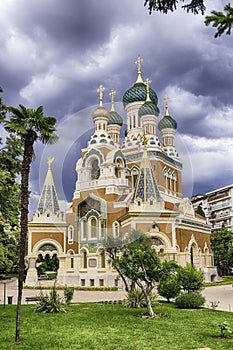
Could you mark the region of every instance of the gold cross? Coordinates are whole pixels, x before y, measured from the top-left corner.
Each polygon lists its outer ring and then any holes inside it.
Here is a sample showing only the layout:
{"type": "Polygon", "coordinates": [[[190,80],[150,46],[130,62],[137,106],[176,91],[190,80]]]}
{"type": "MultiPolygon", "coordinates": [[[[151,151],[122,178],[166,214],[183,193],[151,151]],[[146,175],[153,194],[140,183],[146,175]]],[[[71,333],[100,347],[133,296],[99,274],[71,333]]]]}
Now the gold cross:
{"type": "Polygon", "coordinates": [[[136,83],[143,83],[142,77],[141,74],[141,64],[143,61],[143,59],[139,56],[138,55],[137,61],[134,63],[137,65],[138,69],[138,74],[136,83]]]}
{"type": "Polygon", "coordinates": [[[143,59],[139,56],[138,55],[137,61],[134,63],[137,65],[138,69],[138,73],[141,73],[141,64],[143,61],[143,59]]]}
{"type": "Polygon", "coordinates": [[[150,91],[149,88],[150,90],[150,85],[152,81],[148,78],[147,78],[145,82],[147,90],[145,91],[147,91],[147,95],[146,100],[147,102],[151,102],[150,96],[149,95],[150,91]]]}
{"type": "Polygon", "coordinates": [[[111,111],[115,111],[114,102],[116,91],[113,89],[112,89],[109,95],[111,96],[112,106],[111,107],[111,111]]]}
{"type": "Polygon", "coordinates": [[[51,169],[51,165],[54,160],[54,156],[53,158],[48,157],[47,164],[48,162],[48,168],[51,169]]]}
{"type": "Polygon", "coordinates": [[[99,102],[100,100],[99,105],[102,106],[103,104],[103,92],[105,89],[102,84],[101,84],[97,90],[97,91],[99,94],[99,102]]]}
{"type": "Polygon", "coordinates": [[[165,116],[169,116],[168,105],[168,103],[170,99],[168,95],[167,94],[164,96],[165,106],[165,116]]]}

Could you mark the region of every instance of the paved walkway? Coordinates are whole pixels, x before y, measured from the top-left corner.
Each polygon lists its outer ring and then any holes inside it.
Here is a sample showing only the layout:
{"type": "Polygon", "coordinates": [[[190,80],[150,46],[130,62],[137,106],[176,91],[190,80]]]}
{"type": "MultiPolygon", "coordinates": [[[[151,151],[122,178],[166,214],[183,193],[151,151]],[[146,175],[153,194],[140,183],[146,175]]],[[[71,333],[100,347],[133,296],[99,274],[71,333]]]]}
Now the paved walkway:
{"type": "MultiPolygon", "coordinates": [[[[217,310],[221,310],[233,312],[233,289],[232,285],[227,285],[223,286],[218,286],[208,287],[201,293],[205,296],[206,300],[205,307],[211,307],[211,302],[219,302],[217,310]]],[[[109,300],[120,300],[124,299],[126,295],[124,291],[75,291],[73,301],[76,302],[93,302],[109,300]]],[[[6,284],[6,298],[5,302],[8,303],[8,296],[13,296],[13,304],[17,304],[17,281],[15,280],[6,284]]],[[[28,289],[24,289],[22,303],[25,303],[25,297],[35,296],[39,294],[39,290],[28,289]]],[[[4,284],[0,282],[0,304],[4,304],[4,284]]],[[[53,283],[47,281],[42,283],[44,283],[53,285],[53,283]]],[[[59,295],[63,295],[63,291],[59,291],[59,295]]]]}

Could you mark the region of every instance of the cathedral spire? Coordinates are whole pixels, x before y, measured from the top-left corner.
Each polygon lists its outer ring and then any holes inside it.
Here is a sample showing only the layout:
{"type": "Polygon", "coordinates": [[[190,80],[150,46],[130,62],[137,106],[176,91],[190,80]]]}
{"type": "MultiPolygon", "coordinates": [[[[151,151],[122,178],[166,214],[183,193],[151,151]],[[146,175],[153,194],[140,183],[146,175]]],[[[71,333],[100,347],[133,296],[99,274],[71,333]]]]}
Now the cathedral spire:
{"type": "Polygon", "coordinates": [[[150,85],[152,81],[148,78],[147,78],[145,82],[146,86],[146,102],[151,102],[150,95],[150,85]]]}
{"type": "Polygon", "coordinates": [[[145,204],[149,201],[154,199],[158,202],[161,202],[162,199],[159,192],[154,176],[149,157],[148,158],[147,147],[148,138],[144,135],[143,140],[143,154],[141,162],[140,169],[134,195],[134,201],[138,200],[139,199],[145,204]]]}
{"type": "Polygon", "coordinates": [[[137,61],[135,63],[137,66],[138,70],[138,74],[136,83],[143,83],[141,72],[141,64],[143,61],[143,59],[139,56],[138,55],[137,61]]]}
{"type": "Polygon", "coordinates": [[[168,103],[170,99],[168,95],[167,94],[164,96],[165,106],[165,116],[169,116],[168,103]]]}
{"type": "Polygon", "coordinates": [[[101,84],[97,90],[97,91],[99,94],[99,106],[101,106],[102,108],[103,104],[103,92],[105,89],[105,87],[101,84]]]}
{"type": "Polygon", "coordinates": [[[52,161],[53,163],[54,158],[48,158],[48,169],[41,194],[39,200],[37,208],[37,210],[40,214],[47,213],[53,214],[55,215],[59,212],[60,212],[59,204],[56,190],[53,178],[51,167],[52,161]]]}
{"type": "Polygon", "coordinates": [[[116,91],[113,89],[112,89],[109,95],[111,96],[111,111],[115,111],[115,104],[114,103],[116,91]]]}

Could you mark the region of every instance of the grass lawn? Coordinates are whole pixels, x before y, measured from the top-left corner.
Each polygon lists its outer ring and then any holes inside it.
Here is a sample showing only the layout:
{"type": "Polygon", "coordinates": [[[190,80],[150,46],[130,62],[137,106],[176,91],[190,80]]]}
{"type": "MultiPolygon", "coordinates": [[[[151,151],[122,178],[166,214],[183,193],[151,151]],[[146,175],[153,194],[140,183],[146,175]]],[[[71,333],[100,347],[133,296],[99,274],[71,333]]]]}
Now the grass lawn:
{"type": "Polygon", "coordinates": [[[71,304],[67,309],[67,313],[53,314],[39,314],[34,312],[34,305],[22,305],[21,342],[18,346],[13,344],[15,328],[15,321],[16,305],[6,305],[5,309],[0,304],[0,349],[35,350],[48,350],[52,349],[61,350],[87,349],[100,350],[119,350],[123,349],[142,350],[154,349],[159,350],[194,350],[200,348],[209,347],[213,350],[233,349],[233,336],[228,339],[222,339],[218,337],[220,333],[217,324],[226,320],[233,329],[233,320],[232,313],[205,309],[195,310],[178,310],[173,304],[159,303],[154,309],[156,313],[165,313],[168,317],[151,319],[137,317],[147,310],[141,309],[128,309],[120,304],[83,303],[81,304],[71,304]]]}

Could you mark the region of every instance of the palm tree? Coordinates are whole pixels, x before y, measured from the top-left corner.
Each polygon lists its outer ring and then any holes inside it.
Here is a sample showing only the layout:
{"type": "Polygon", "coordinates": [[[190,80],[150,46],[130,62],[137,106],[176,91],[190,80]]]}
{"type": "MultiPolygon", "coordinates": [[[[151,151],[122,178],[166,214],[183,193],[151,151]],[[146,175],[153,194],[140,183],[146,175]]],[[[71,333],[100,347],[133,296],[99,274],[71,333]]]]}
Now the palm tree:
{"type": "Polygon", "coordinates": [[[55,118],[44,115],[42,105],[35,110],[30,108],[29,109],[20,104],[18,108],[12,107],[8,107],[8,110],[11,114],[8,121],[5,121],[5,128],[6,130],[19,136],[22,140],[24,144],[23,149],[24,150],[22,163],[21,176],[20,214],[20,253],[19,262],[18,285],[17,316],[16,314],[16,331],[15,340],[17,344],[20,339],[20,316],[21,306],[24,275],[24,262],[26,250],[26,240],[28,231],[29,193],[28,185],[29,181],[30,166],[34,155],[34,148],[33,148],[35,141],[39,140],[43,143],[54,143],[59,137],[54,133],[56,129],[55,128],[56,120],[55,118]]]}

